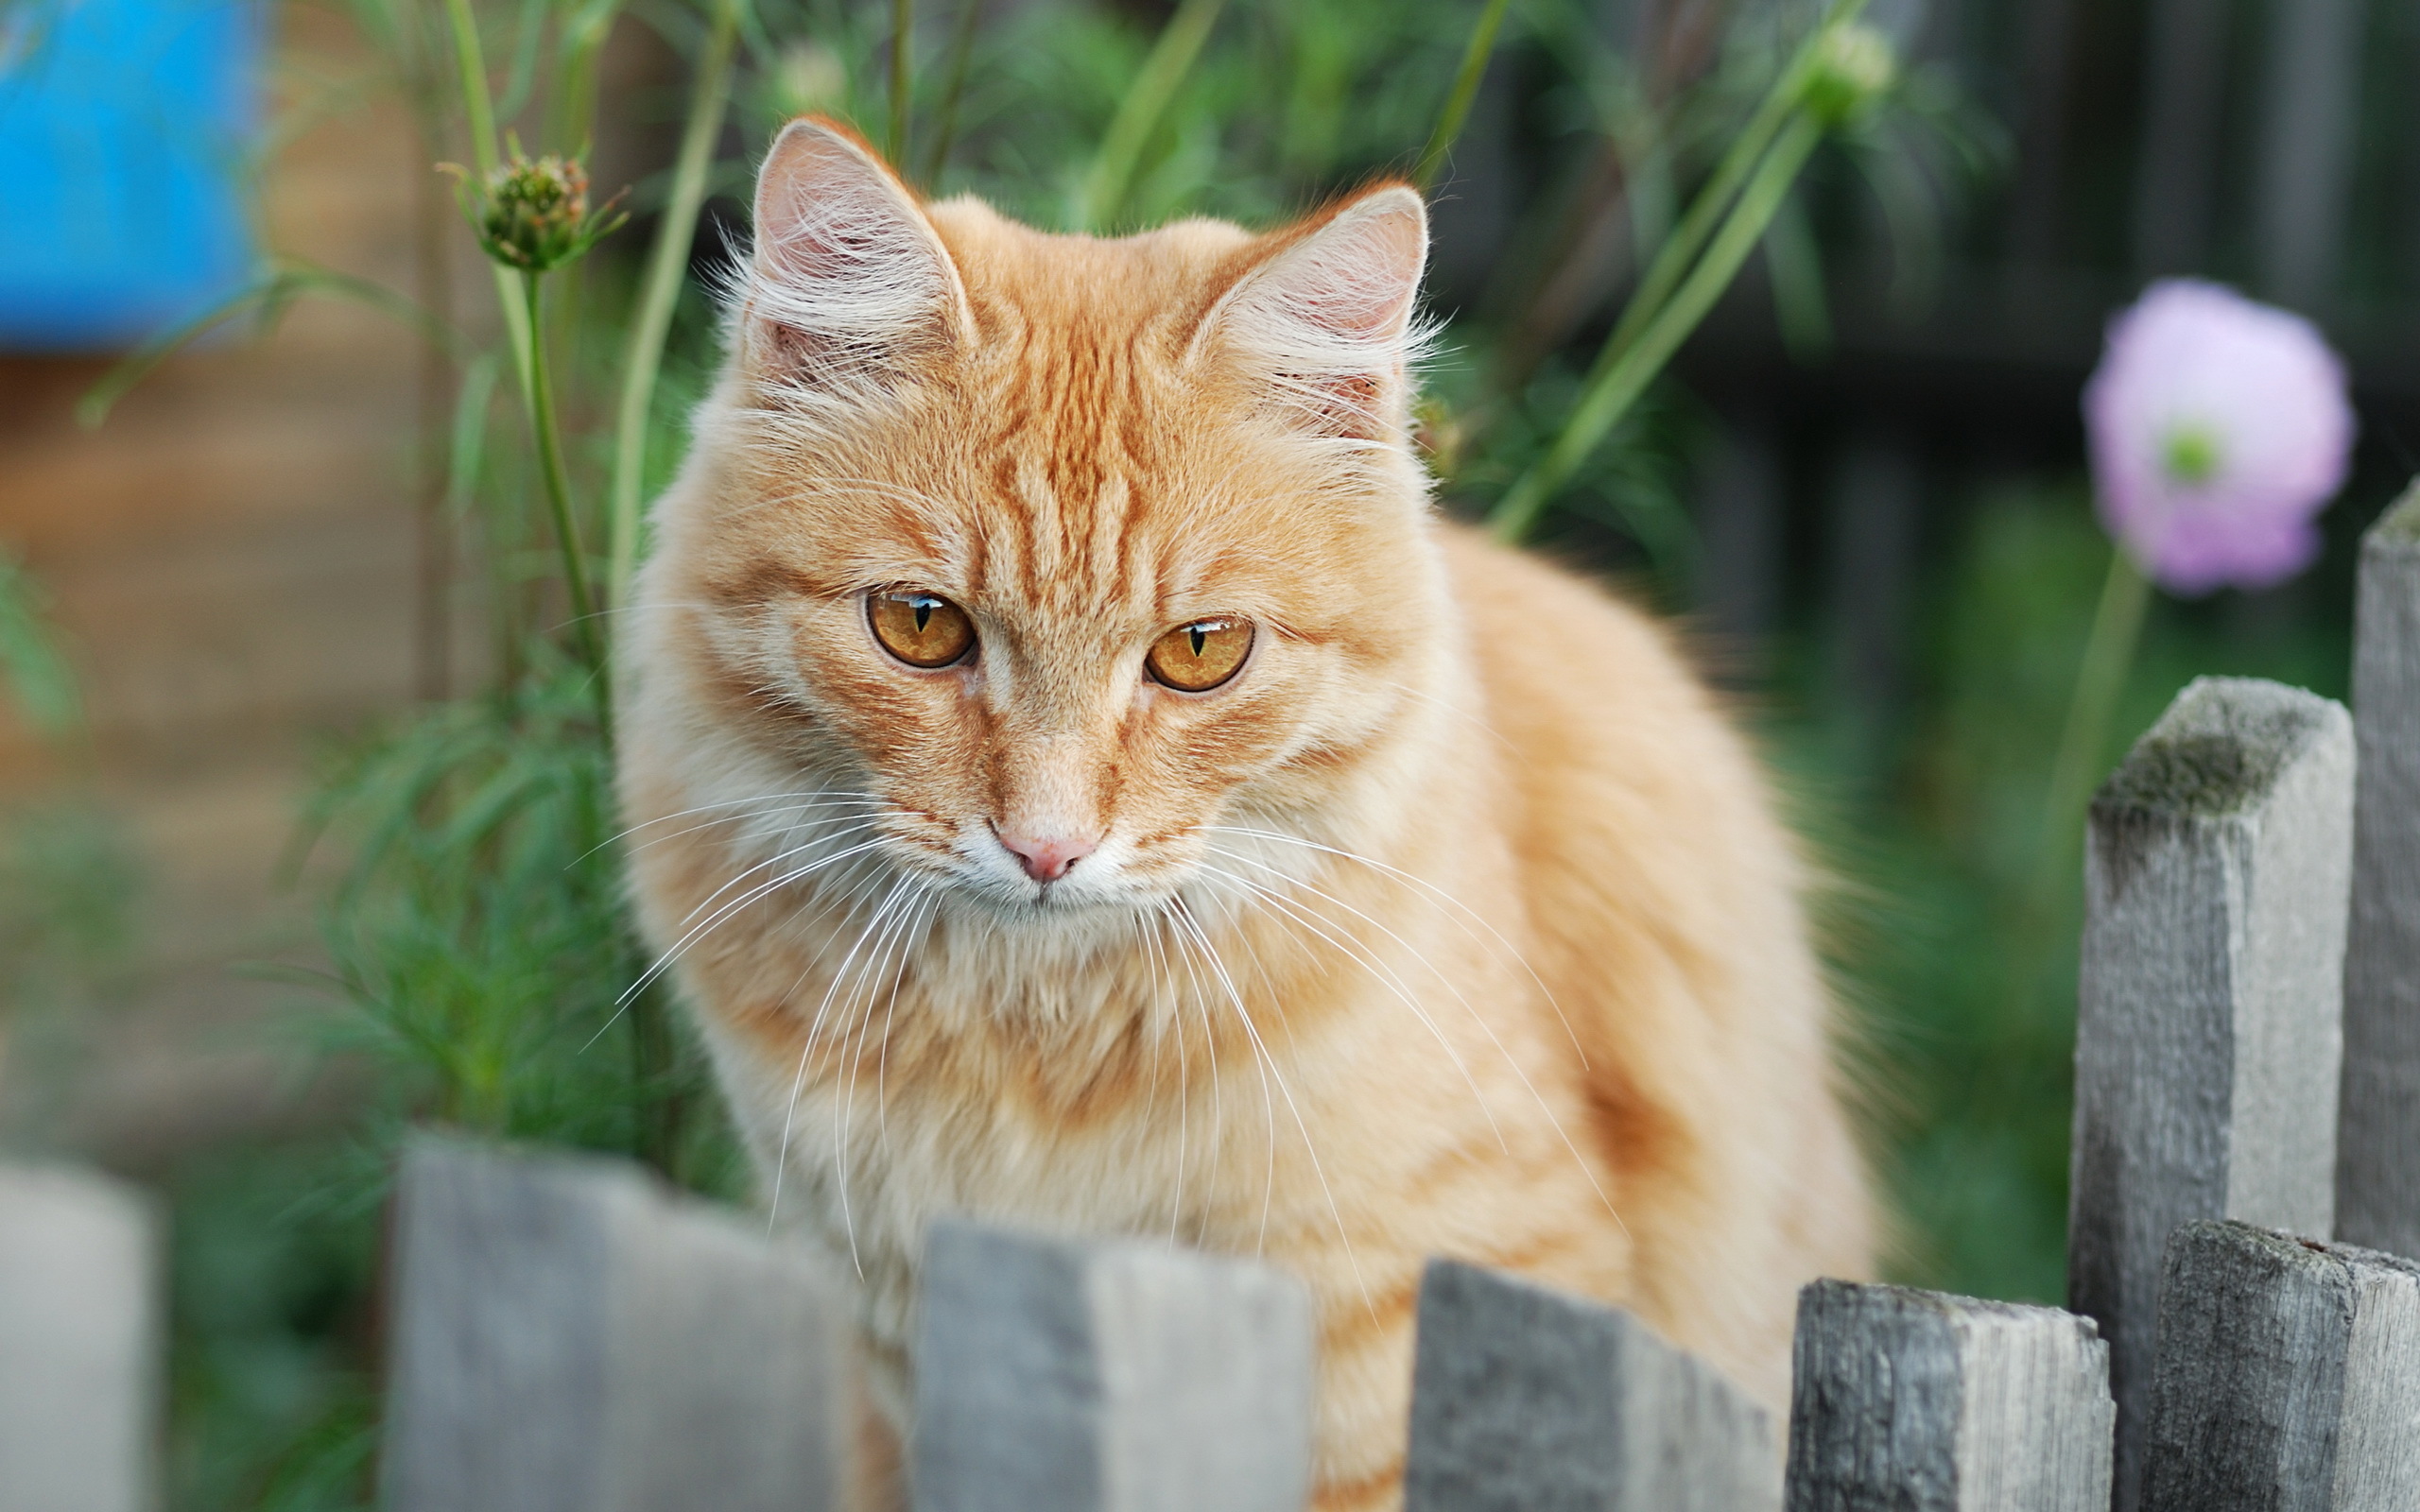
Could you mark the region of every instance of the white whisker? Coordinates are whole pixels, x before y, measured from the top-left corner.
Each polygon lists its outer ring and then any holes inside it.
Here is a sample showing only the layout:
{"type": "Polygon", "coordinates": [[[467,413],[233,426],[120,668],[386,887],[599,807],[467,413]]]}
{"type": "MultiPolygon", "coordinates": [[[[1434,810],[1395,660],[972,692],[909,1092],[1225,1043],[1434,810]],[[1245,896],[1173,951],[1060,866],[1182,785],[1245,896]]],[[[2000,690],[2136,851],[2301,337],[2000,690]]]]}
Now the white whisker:
{"type": "MultiPolygon", "coordinates": [[[[1535,984],[1566,1033],[1583,1071],[1589,1067],[1584,1047],[1550,989],[1518,949],[1478,913],[1436,885],[1412,873],[1362,854],[1280,832],[1218,825],[1198,826],[1202,833],[1230,833],[1270,842],[1288,844],[1362,865],[1419,888],[1478,925],[1535,984]]],[[[1475,940],[1478,939],[1458,917],[1456,925],[1475,940]]]]}
{"type": "MultiPolygon", "coordinates": [[[[1269,1051],[1210,938],[1179,898],[1172,917],[1194,937],[1217,974],[1264,1069],[1264,1096],[1271,1074],[1305,1142],[1306,1155],[1329,1206],[1338,1235],[1366,1307],[1374,1317],[1375,1309],[1345,1224],[1308,1126],[1272,1053],[1269,1051]]],[[[1273,1108],[1270,1109],[1271,1185],[1273,1189],[1274,1142],[1273,1108]]]]}
{"type": "MultiPolygon", "coordinates": [[[[848,1129],[853,1115],[856,1088],[861,1067],[867,1031],[872,1027],[873,995],[879,991],[881,980],[892,971],[891,954],[894,944],[902,950],[901,971],[905,967],[904,954],[911,915],[922,910],[923,891],[907,876],[900,879],[911,892],[910,907],[896,911],[885,928],[860,978],[868,988],[865,1011],[861,1014],[849,1072],[842,1079],[835,1108],[835,1168],[840,1211],[849,1239],[853,1263],[859,1264],[849,1193],[848,1129]]],[[[893,1004],[898,979],[892,978],[893,1004]]]]}
{"type": "MultiPolygon", "coordinates": [[[[1435,1039],[1464,1081],[1502,1148],[1510,1154],[1510,1143],[1466,1061],[1429,1014],[1421,1005],[1403,978],[1365,946],[1328,932],[1325,920],[1304,917],[1307,911],[1270,887],[1205,863],[1201,869],[1232,882],[1276,908],[1366,970],[1389,989],[1435,1039]]],[[[1213,849],[1211,853],[1240,861],[1249,859],[1213,849]]],[[[1431,972],[1445,980],[1436,968],[1412,952],[1431,972]]]]}
{"type": "MultiPolygon", "coordinates": [[[[837,970],[805,1036],[786,1110],[781,1139],[777,1150],[776,1176],[769,1208],[769,1234],[777,1219],[798,1102],[804,1091],[806,1069],[820,1027],[856,953],[910,881],[902,876],[859,931],[848,953],[837,970]]],[[[849,1235],[853,1263],[857,1260],[853,1228],[849,1235]]]]}
{"type": "MultiPolygon", "coordinates": [[[[1428,962],[1424,954],[1390,928],[1364,912],[1302,880],[1287,876],[1288,882],[1355,915],[1385,935],[1440,978],[1488,1040],[1540,1108],[1609,1214],[1627,1232],[1626,1226],[1586,1159],[1518,1060],[1504,1044],[1484,1014],[1479,1012],[1443,972],[1428,962]]],[[[1240,854],[1215,850],[1216,853],[1286,876],[1282,871],[1240,854]]],[[[1481,1099],[1482,1112],[1487,1112],[1485,1102],[1481,1099]]],[[[1495,1121],[1489,1112],[1491,1125],[1495,1121]]]]}

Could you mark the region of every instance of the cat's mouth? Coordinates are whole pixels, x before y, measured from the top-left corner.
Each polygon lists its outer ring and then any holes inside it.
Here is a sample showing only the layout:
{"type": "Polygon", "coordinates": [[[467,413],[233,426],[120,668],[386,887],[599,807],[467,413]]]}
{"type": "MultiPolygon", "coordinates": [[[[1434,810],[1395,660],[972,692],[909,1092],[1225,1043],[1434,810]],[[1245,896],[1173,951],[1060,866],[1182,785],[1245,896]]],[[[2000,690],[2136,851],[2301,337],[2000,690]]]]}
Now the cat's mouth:
{"type": "Polygon", "coordinates": [[[974,824],[944,850],[925,844],[912,845],[917,869],[942,873],[953,894],[1003,919],[1072,919],[1148,911],[1172,893],[1183,879],[1164,876],[1166,867],[1139,863],[1132,845],[1112,834],[1086,845],[1056,849],[1021,835],[1001,836],[988,820],[974,824]]]}
{"type": "Polygon", "coordinates": [[[1002,922],[1134,915],[1163,906],[1194,880],[1193,824],[1136,835],[1106,824],[1088,835],[1039,826],[1015,827],[980,814],[957,816],[925,805],[909,805],[891,799],[888,811],[865,837],[875,859],[929,889],[1002,922]]]}

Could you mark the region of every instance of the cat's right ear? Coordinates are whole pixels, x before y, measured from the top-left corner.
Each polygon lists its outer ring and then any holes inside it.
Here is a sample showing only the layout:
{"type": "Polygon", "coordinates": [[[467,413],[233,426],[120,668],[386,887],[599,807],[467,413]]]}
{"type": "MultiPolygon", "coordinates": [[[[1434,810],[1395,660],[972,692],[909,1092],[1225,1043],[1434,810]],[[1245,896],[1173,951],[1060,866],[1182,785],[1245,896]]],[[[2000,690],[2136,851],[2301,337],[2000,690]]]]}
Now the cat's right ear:
{"type": "Polygon", "coordinates": [[[762,378],[821,393],[888,389],[971,339],[974,325],[961,281],[951,258],[910,192],[864,142],[846,129],[818,116],[791,122],[777,138],[759,174],[754,205],[755,239],[745,293],[743,326],[752,367],[762,378]]]}

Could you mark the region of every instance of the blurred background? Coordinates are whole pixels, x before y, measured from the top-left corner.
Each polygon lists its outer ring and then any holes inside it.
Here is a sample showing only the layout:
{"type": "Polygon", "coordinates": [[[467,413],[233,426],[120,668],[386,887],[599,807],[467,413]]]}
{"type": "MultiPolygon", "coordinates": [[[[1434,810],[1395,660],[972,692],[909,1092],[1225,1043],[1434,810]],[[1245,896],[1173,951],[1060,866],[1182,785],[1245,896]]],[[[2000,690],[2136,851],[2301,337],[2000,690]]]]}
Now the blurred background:
{"type": "MultiPolygon", "coordinates": [[[[628,970],[609,865],[582,861],[602,768],[600,737],[561,708],[563,608],[490,274],[438,163],[475,161],[441,0],[0,0],[0,1151],[91,1160],[164,1192],[173,1217],[172,1501],[196,1509],[362,1506],[374,1446],[379,1176],[394,1129],[434,1115],[520,1137],[638,1150],[690,1185],[731,1192],[735,1171],[687,1049],[637,1046],[628,1087],[582,1057],[628,970]]],[[[1993,1297],[2062,1297],[2077,842],[2045,816],[2051,766],[2110,552],[2093,515],[2077,400],[2109,317],[2158,275],[2204,274],[2312,317],[2349,363],[2362,431],[2319,565],[2280,589],[2157,601],[2100,761],[2110,761],[2195,674],[2263,675],[2343,696],[2354,541],[2420,463],[2420,8],[2365,0],[1875,0],[1864,17],[1897,48],[1889,97],[1820,148],[1720,304],[1540,524],[1535,540],[1676,616],[1768,750],[1828,884],[1821,904],[1881,1175],[1903,1218],[1898,1278],[1993,1297]]],[[[823,109],[893,143],[896,18],[909,19],[905,163],[931,193],[976,192],[1039,224],[1135,227],[1195,212],[1265,224],[1419,157],[1482,6],[1468,0],[981,0],[955,3],[485,0],[472,8],[496,115],[540,149],[576,150],[631,220],[554,284],[541,325],[561,369],[570,465],[601,536],[631,324],[651,244],[674,247],[683,280],[640,413],[644,483],[666,476],[716,347],[708,278],[744,242],[749,169],[780,119],[823,109]],[[1089,187],[1132,82],[1184,25],[1199,32],[1107,205],[1089,187]],[[719,47],[732,104],[707,133],[698,211],[664,230],[684,125],[719,47]]],[[[1649,259],[1820,9],[1800,0],[1514,0],[1438,186],[1431,305],[1447,323],[1428,434],[1449,507],[1478,514],[1538,455],[1649,259]]]]}

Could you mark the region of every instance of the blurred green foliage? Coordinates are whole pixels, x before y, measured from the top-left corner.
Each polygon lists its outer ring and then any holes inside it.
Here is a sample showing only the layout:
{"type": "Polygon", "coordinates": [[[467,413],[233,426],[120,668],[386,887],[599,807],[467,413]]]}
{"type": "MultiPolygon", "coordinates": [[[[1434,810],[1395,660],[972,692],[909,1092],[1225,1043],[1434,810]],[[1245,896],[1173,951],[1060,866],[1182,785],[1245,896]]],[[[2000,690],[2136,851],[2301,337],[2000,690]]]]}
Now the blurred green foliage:
{"type": "MultiPolygon", "coordinates": [[[[1801,800],[1801,822],[1837,880],[1825,911],[1832,956],[1856,1024],[1858,1080],[1869,1102],[1880,1168],[1902,1222],[1893,1268],[1907,1281],[1972,1295],[2059,1304],[2065,1297],[2066,1198],[2082,861],[2080,836],[2045,826],[2048,776],[2110,549],[2081,487],[2009,486],[1973,501],[1947,571],[1933,580],[1913,642],[1924,653],[1905,724],[1877,745],[1852,738],[1825,671],[1825,627],[1801,624],[1768,709],[1767,735],[1801,800]]],[[[2342,629],[2320,630],[2278,602],[2226,595],[2201,603],[2158,602],[2097,770],[2109,770],[2187,682],[2201,675],[2261,676],[2343,697],[2351,646],[2342,629]]]]}
{"type": "Polygon", "coordinates": [[[52,738],[66,734],[78,725],[81,711],[78,687],[60,648],[57,632],[45,616],[46,600],[43,590],[13,555],[0,549],[0,693],[35,730],[52,738]]]}

